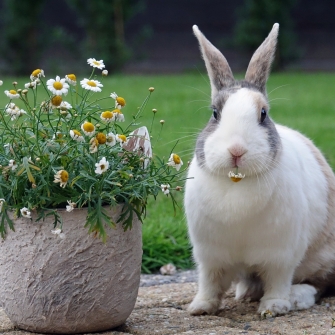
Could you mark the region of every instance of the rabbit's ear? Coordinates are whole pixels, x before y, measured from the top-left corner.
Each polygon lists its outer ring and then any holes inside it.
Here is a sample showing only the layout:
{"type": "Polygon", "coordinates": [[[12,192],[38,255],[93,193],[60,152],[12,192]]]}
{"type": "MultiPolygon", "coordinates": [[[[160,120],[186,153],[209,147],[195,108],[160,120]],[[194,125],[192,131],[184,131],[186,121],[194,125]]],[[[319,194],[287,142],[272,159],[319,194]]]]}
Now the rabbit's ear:
{"type": "Polygon", "coordinates": [[[198,27],[194,24],[193,29],[194,33],[197,38],[198,39],[209,77],[211,85],[212,93],[212,97],[221,89],[225,87],[230,86],[235,81],[231,70],[226,59],[218,49],[211,44],[201,32],[198,27]]]}
{"type": "Polygon", "coordinates": [[[266,93],[266,83],[269,76],[270,68],[274,58],[276,48],[279,25],[278,23],[275,23],[271,31],[268,36],[255,52],[252,57],[249,64],[245,77],[246,81],[247,81],[255,85],[261,92],[266,93]]]}

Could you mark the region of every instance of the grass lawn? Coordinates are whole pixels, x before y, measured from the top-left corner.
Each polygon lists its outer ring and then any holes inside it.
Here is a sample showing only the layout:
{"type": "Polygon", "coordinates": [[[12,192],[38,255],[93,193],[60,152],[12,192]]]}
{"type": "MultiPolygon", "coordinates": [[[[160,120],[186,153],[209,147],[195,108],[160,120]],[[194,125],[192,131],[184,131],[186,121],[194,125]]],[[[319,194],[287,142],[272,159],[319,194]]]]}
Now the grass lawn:
{"type": "MultiPolygon", "coordinates": [[[[191,158],[196,135],[204,126],[211,115],[210,104],[210,90],[207,75],[198,73],[164,76],[110,76],[104,80],[104,92],[115,92],[126,99],[127,105],[123,111],[126,117],[134,113],[147,94],[150,86],[156,87],[154,91],[143,116],[142,123],[150,126],[153,114],[152,109],[157,108],[152,134],[152,144],[156,153],[167,158],[173,145],[177,144],[174,151],[180,155],[185,165],[191,158]],[[160,138],[158,138],[159,122],[162,118],[166,121],[160,138]]],[[[271,107],[270,115],[277,123],[284,124],[300,131],[312,139],[325,155],[332,167],[335,168],[335,74],[315,73],[311,74],[299,73],[276,73],[271,75],[268,84],[268,91],[271,107]]],[[[188,268],[192,266],[185,222],[182,207],[182,194],[178,194],[177,198],[180,204],[180,208],[175,215],[169,199],[162,195],[156,201],[150,200],[148,207],[147,215],[143,229],[143,272],[156,271],[161,265],[171,262],[181,268],[188,268]]],[[[11,89],[12,78],[4,78],[3,90],[11,89]]],[[[0,106],[4,106],[7,102],[5,94],[0,94],[0,106]]],[[[20,87],[29,80],[21,78],[18,81],[20,87]]]]}

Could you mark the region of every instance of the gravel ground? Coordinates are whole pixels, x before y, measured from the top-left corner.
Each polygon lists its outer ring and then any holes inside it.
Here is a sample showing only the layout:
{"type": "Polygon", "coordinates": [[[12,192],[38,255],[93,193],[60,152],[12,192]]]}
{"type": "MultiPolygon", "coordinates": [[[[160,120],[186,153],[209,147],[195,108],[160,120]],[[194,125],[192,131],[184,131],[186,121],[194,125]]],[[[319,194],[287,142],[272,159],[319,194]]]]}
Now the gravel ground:
{"type": "MultiPolygon", "coordinates": [[[[335,330],[332,326],[332,322],[335,317],[335,297],[323,299],[320,303],[315,305],[309,310],[291,312],[286,315],[262,320],[257,312],[258,302],[243,302],[234,300],[232,291],[228,292],[217,315],[213,316],[207,316],[193,317],[188,314],[187,307],[194,297],[197,288],[195,271],[177,272],[173,276],[151,275],[142,275],[138,298],[134,309],[125,324],[112,331],[101,333],[105,335],[168,335],[172,334],[217,335],[226,334],[233,335],[237,334],[260,335],[335,335],[335,330]]],[[[0,334],[17,335],[27,335],[31,333],[15,329],[1,308],[0,311],[0,334]]]]}

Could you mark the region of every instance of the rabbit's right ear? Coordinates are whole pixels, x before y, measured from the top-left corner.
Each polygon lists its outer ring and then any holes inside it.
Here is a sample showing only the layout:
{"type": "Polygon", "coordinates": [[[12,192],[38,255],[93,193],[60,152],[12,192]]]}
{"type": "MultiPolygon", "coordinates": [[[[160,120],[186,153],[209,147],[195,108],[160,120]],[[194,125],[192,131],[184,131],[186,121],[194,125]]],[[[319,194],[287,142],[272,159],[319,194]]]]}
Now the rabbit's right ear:
{"type": "Polygon", "coordinates": [[[201,32],[198,27],[194,24],[193,29],[194,33],[197,38],[199,42],[203,57],[207,70],[211,85],[212,97],[220,90],[225,87],[231,86],[235,81],[232,72],[226,59],[218,49],[211,44],[201,32]]]}

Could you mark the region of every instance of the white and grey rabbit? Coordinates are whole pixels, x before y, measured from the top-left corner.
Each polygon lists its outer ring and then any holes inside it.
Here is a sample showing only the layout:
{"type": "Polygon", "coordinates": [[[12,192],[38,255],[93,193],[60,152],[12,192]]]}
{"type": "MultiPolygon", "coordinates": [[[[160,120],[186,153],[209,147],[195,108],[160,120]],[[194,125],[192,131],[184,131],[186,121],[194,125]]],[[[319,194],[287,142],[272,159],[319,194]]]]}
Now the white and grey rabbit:
{"type": "Polygon", "coordinates": [[[254,54],[249,64],[244,80],[236,81],[224,55],[206,39],[197,26],[193,26],[194,34],[198,39],[210,80],[213,115],[197,140],[194,158],[190,164],[185,193],[185,207],[193,253],[199,274],[198,291],[188,310],[192,315],[215,314],[220,306],[223,295],[233,282],[237,283],[236,288],[236,299],[251,298],[260,300],[259,313],[284,314],[292,310],[311,308],[316,299],[335,284],[335,177],[324,157],[311,141],[298,132],[273,122],[269,115],[269,104],[266,91],[266,83],[275,52],[279,27],[276,22],[268,36],[254,54]],[[228,176],[229,171],[237,171],[246,177],[235,184],[228,176]]]}

